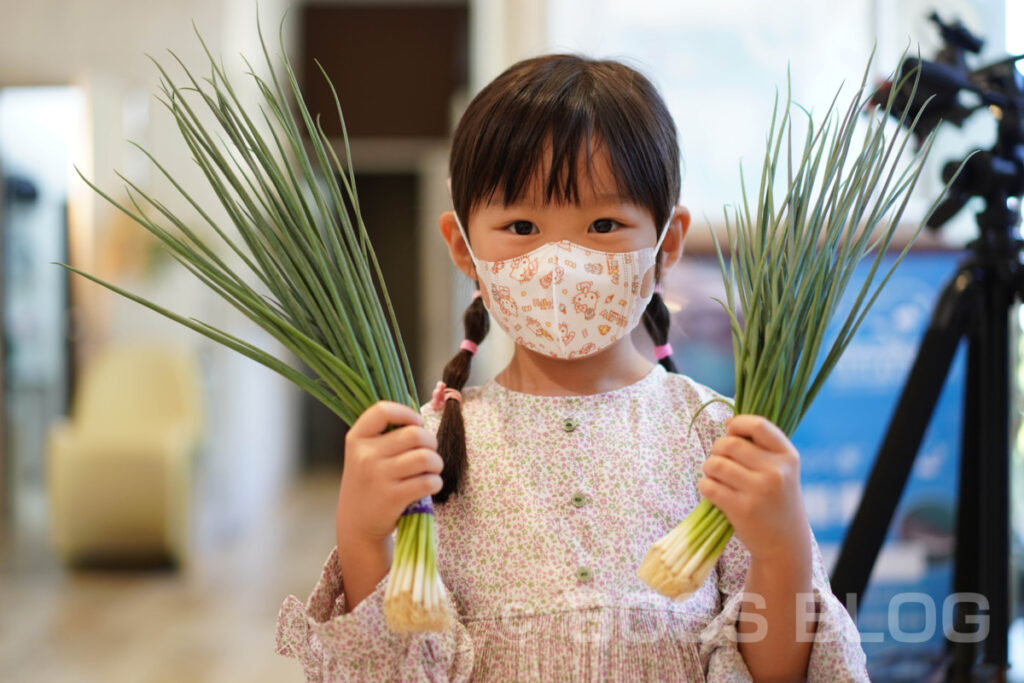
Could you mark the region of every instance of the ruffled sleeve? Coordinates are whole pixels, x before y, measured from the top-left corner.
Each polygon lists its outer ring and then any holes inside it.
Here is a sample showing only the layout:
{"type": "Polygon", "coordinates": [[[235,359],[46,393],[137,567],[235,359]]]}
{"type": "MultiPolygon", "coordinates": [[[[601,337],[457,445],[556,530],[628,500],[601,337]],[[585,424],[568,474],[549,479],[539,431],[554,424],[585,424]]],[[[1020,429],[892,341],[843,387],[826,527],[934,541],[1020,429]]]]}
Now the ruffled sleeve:
{"type": "Polygon", "coordinates": [[[742,592],[750,559],[749,553],[734,535],[716,564],[715,574],[721,609],[708,624],[700,635],[700,654],[707,680],[726,683],[737,681],[751,681],[752,678],[738,649],[736,625],[742,602],[742,592]]]}
{"type": "MultiPolygon", "coordinates": [[[[866,669],[866,658],[860,643],[860,636],[852,619],[842,604],[832,593],[817,543],[812,540],[814,607],[817,613],[817,623],[808,666],[807,680],[811,682],[857,682],[869,680],[866,669]]],[[[722,609],[701,633],[701,658],[704,662],[707,680],[728,682],[753,680],[738,649],[736,625],[742,605],[742,594],[746,573],[750,563],[749,554],[734,536],[716,565],[717,583],[722,609]]]]}
{"type": "Polygon", "coordinates": [[[866,656],[861,645],[860,634],[852,618],[844,606],[832,592],[818,546],[812,536],[812,549],[814,561],[814,576],[813,580],[818,622],[812,647],[808,669],[808,680],[812,682],[821,681],[869,681],[866,666],[866,656]]]}
{"type": "Polygon", "coordinates": [[[319,581],[305,604],[293,596],[286,598],[279,612],[276,639],[276,652],[297,659],[303,667],[307,681],[321,682],[382,680],[419,681],[463,681],[469,678],[473,664],[473,644],[464,626],[458,619],[447,631],[436,633],[396,634],[386,626],[383,605],[388,576],[384,577],[372,593],[347,614],[336,547],[326,561],[319,581]]]}

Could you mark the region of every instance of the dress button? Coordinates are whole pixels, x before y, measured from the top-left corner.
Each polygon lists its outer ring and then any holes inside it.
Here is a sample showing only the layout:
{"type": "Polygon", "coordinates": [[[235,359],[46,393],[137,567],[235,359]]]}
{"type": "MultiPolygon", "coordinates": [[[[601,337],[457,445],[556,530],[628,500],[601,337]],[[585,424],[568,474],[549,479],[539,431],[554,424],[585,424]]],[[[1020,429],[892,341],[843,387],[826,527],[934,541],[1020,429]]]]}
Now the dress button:
{"type": "Polygon", "coordinates": [[[575,431],[579,424],[577,420],[573,418],[568,418],[562,421],[562,426],[563,430],[568,433],[575,431]]]}
{"type": "Polygon", "coordinates": [[[593,574],[590,568],[586,567],[579,567],[576,572],[576,578],[582,583],[587,583],[591,581],[593,577],[593,574]]]}
{"type": "Polygon", "coordinates": [[[584,506],[587,502],[587,496],[580,492],[578,492],[573,494],[570,500],[571,504],[575,507],[579,508],[584,506]]]}

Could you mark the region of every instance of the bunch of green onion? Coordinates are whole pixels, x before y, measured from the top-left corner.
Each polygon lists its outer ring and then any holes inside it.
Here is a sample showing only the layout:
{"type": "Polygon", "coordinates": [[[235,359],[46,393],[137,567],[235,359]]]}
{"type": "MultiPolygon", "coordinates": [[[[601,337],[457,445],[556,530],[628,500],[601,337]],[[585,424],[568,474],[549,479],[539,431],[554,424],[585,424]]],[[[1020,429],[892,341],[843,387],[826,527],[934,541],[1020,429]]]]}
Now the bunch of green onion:
{"type": "Polygon", "coordinates": [[[436,554],[432,545],[436,536],[432,511],[421,508],[422,502],[409,507],[399,520],[392,572],[385,594],[386,620],[394,631],[405,632],[440,630],[447,626],[451,617],[447,609],[446,589],[437,570],[436,554]]]}
{"type": "MultiPolygon", "coordinates": [[[[912,82],[916,93],[916,73],[909,73],[891,87],[885,107],[872,111],[858,146],[855,134],[859,114],[871,101],[866,69],[860,87],[841,119],[836,110],[837,93],[821,124],[815,126],[810,112],[802,149],[794,151],[790,92],[780,108],[777,96],[768,135],[756,205],[749,200],[741,169],[742,205],[725,215],[728,258],[715,240],[727,298],[720,302],[730,319],[735,363],[735,396],[731,406],[735,414],[761,414],[792,435],[871,307],[942,197],[929,208],[911,238],[876,284],[882,264],[932,145],[931,135],[900,164],[921,114],[909,121],[905,111],[898,121],[906,133],[887,136],[886,123],[901,87],[912,82]],[[830,323],[859,262],[873,251],[875,257],[839,332],[822,359],[820,352],[830,323]],[[777,189],[776,174],[785,166],[784,191],[777,189]]],[[[651,547],[638,572],[642,579],[665,596],[682,599],[700,587],[734,532],[725,514],[704,499],[686,519],[651,547]]]]}
{"type": "MultiPolygon", "coordinates": [[[[65,267],[272,369],[315,397],[348,425],[376,401],[389,400],[417,408],[417,396],[412,373],[380,269],[361,218],[347,136],[342,118],[346,159],[343,164],[320,125],[308,112],[290,63],[282,48],[282,64],[288,80],[283,84],[274,73],[274,65],[258,27],[261,45],[271,79],[260,78],[247,60],[245,65],[261,96],[259,106],[244,107],[228,78],[199,36],[209,61],[209,75],[198,80],[172,52],[184,75],[184,85],[177,84],[161,64],[153,59],[161,75],[161,103],[169,110],[200,171],[214,191],[236,234],[230,235],[147,150],[137,146],[220,239],[219,250],[230,250],[246,267],[240,273],[184,219],[121,174],[130,206],[116,200],[85,178],[95,191],[156,237],[180,264],[279,342],[312,371],[312,377],[260,348],[209,324],[180,315],[78,269],[65,267]],[[289,107],[288,94],[294,97],[298,116],[289,107]],[[306,135],[314,153],[306,153],[306,135]]],[[[407,509],[398,526],[394,565],[388,581],[387,620],[396,630],[442,629],[451,620],[450,606],[438,574],[432,502],[428,496],[407,509]]],[[[324,72],[333,94],[338,116],[342,115],[336,92],[324,72]]]]}

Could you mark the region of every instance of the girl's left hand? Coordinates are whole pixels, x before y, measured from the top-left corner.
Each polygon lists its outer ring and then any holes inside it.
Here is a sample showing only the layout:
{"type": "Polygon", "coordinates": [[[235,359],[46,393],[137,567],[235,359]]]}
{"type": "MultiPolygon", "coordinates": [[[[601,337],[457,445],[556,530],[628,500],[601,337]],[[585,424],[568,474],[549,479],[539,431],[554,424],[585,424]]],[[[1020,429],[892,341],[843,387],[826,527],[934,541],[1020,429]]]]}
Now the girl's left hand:
{"type": "Polygon", "coordinates": [[[710,454],[703,466],[704,476],[698,484],[699,491],[726,515],[733,526],[736,534],[750,552],[753,560],[772,564],[792,562],[796,558],[804,557],[809,559],[810,545],[807,519],[800,492],[799,454],[785,433],[766,418],[753,415],[737,415],[726,422],[727,434],[713,442],[710,454]]]}

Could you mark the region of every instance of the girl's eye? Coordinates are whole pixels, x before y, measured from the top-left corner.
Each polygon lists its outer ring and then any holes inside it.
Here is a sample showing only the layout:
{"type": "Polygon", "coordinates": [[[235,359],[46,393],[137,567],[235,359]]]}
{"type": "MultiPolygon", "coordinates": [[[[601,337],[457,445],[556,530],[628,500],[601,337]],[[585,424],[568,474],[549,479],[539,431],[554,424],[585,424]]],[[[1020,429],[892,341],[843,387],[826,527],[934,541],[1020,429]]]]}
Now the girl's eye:
{"type": "Polygon", "coordinates": [[[536,226],[531,222],[523,220],[516,221],[507,226],[507,229],[517,235],[524,236],[534,234],[536,231],[536,226]]]}
{"type": "Polygon", "coordinates": [[[617,221],[610,219],[598,219],[591,224],[590,231],[601,234],[609,233],[615,230],[619,225],[617,221]]]}

